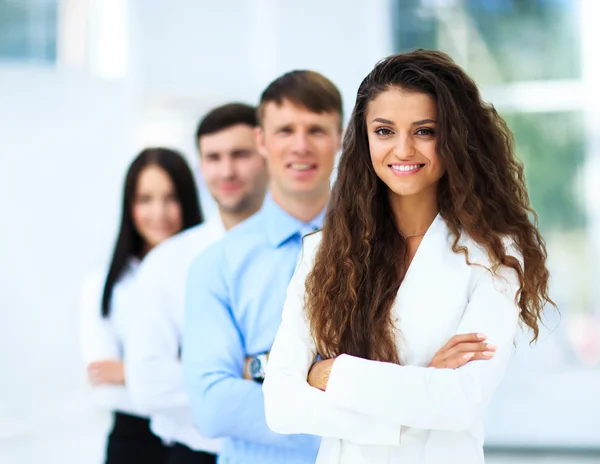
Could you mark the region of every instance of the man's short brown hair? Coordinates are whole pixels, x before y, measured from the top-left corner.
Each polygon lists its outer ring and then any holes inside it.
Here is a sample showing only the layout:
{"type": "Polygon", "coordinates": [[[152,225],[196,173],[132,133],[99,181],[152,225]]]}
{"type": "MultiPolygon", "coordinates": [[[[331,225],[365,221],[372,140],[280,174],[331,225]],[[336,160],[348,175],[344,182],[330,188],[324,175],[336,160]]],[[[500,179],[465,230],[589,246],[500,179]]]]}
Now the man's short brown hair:
{"type": "Polygon", "coordinates": [[[339,90],[329,79],[317,72],[308,70],[297,70],[286,73],[275,80],[264,90],[261,96],[258,111],[259,124],[262,124],[265,105],[272,102],[279,106],[285,100],[319,114],[323,113],[336,112],[340,115],[340,130],[343,118],[342,99],[339,90]]]}

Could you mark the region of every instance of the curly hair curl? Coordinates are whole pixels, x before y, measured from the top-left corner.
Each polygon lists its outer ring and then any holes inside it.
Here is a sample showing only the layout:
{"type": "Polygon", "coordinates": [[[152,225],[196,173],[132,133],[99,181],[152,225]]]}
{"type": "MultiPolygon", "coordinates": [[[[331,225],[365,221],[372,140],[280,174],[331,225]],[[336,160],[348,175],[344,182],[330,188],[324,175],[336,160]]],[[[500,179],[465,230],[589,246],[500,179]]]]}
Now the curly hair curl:
{"type": "Polygon", "coordinates": [[[325,221],[321,245],[317,253],[314,266],[306,280],[306,306],[312,332],[321,356],[326,357],[348,354],[372,360],[400,363],[391,317],[391,309],[406,269],[398,264],[398,257],[407,252],[407,246],[396,227],[388,198],[387,187],[375,173],[370,157],[365,118],[369,103],[381,93],[393,88],[425,93],[433,98],[437,106],[437,152],[446,170],[437,186],[437,199],[440,213],[455,238],[452,246],[453,252],[465,254],[468,263],[468,250],[459,244],[461,234],[465,233],[488,252],[494,268],[508,266],[517,272],[520,283],[517,299],[521,321],[532,330],[534,342],[537,338],[542,311],[546,303],[554,304],[548,294],[549,273],[546,264],[547,253],[545,243],[537,227],[537,216],[531,206],[526,186],[523,165],[515,156],[513,135],[492,105],[484,102],[474,81],[446,54],[437,51],[418,50],[391,56],[378,63],[360,85],[355,106],[344,138],[338,173],[325,221]],[[503,239],[509,236],[524,258],[524,266],[506,252],[503,239]]]}

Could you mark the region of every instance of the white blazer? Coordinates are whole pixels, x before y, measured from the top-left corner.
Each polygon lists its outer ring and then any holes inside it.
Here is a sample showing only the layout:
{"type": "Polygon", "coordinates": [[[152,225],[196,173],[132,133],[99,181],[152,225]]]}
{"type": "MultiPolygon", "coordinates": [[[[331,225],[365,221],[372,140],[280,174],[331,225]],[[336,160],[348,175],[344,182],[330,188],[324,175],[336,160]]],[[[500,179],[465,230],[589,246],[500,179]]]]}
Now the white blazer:
{"type": "MultiPolygon", "coordinates": [[[[392,311],[398,328],[397,341],[402,365],[372,361],[347,355],[338,356],[333,366],[326,392],[310,387],[306,379],[317,353],[304,310],[304,283],[321,240],[321,233],[305,238],[302,258],[289,287],[281,325],[271,352],[264,385],[266,416],[270,428],[279,433],[305,433],[323,436],[317,464],[437,464],[442,463],[479,464],[484,462],[482,417],[486,406],[503,377],[514,349],[519,313],[515,298],[520,285],[515,271],[505,267],[498,268],[499,278],[487,270],[491,264],[486,252],[465,235],[460,242],[469,248],[469,262],[485,266],[466,265],[465,256],[451,251],[453,236],[439,214],[425,235],[399,290],[392,311]],[[492,360],[470,362],[459,369],[439,369],[426,367],[440,348],[454,335],[473,332],[483,333],[488,337],[486,341],[498,347],[492,360]]],[[[506,252],[523,261],[510,240],[505,240],[506,252]]]]}
{"type": "MultiPolygon", "coordinates": [[[[115,284],[113,288],[110,311],[108,318],[104,318],[101,313],[101,301],[107,272],[97,272],[89,276],[84,282],[81,300],[81,310],[80,339],[82,358],[86,365],[95,361],[124,359],[124,345],[128,336],[135,330],[135,325],[131,321],[134,302],[132,298],[139,262],[137,258],[131,258],[120,278],[115,284]]],[[[141,417],[148,417],[145,412],[134,404],[127,389],[124,385],[101,385],[92,387],[92,396],[96,404],[111,411],[117,411],[141,417]]]]}

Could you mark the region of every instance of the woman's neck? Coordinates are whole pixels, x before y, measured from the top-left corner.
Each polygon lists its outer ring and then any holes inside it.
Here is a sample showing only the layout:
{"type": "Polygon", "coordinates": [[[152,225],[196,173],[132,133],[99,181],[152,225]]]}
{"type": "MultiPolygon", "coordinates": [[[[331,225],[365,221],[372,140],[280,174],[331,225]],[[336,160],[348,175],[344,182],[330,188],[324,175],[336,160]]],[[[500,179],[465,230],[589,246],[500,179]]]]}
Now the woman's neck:
{"type": "Polygon", "coordinates": [[[395,194],[391,194],[390,203],[397,227],[399,231],[404,237],[424,235],[439,212],[437,197],[434,192],[431,194],[424,191],[422,195],[400,196],[395,194]]]}

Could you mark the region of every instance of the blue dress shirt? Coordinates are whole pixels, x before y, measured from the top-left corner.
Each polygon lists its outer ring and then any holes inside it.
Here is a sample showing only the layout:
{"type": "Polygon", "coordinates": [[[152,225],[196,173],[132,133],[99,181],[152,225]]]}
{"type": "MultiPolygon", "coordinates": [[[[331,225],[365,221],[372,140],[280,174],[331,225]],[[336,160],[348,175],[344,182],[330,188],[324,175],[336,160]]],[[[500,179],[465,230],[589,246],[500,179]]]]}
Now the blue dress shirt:
{"type": "Polygon", "coordinates": [[[255,382],[242,379],[245,357],[270,351],[279,326],[287,288],[295,269],[301,250],[302,236],[322,227],[324,212],[309,223],[305,223],[287,214],[268,196],[263,208],[256,214],[227,233],[223,239],[198,256],[192,265],[188,274],[185,316],[183,330],[183,370],[196,425],[207,436],[224,438],[219,459],[219,463],[236,464],[281,464],[306,464],[315,462],[321,438],[308,435],[283,435],[272,432],[266,424],[262,386],[255,382]]]}

